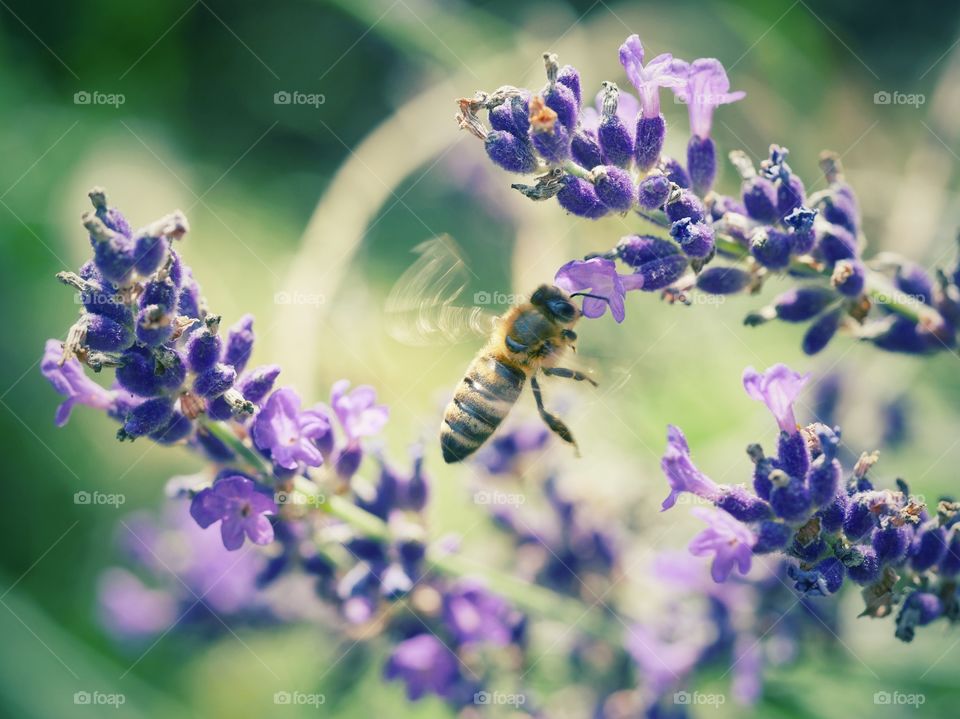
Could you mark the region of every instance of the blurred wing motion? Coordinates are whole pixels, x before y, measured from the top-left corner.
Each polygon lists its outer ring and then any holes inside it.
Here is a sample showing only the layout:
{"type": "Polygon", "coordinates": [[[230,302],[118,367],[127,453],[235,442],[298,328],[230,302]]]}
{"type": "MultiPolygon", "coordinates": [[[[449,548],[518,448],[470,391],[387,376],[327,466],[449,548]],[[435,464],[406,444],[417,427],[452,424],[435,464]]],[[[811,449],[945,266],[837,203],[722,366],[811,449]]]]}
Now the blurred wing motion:
{"type": "Polygon", "coordinates": [[[439,345],[460,342],[476,337],[489,337],[496,323],[496,316],[478,307],[461,306],[457,301],[469,282],[469,273],[456,245],[449,236],[441,236],[421,243],[413,250],[420,256],[401,276],[388,295],[385,308],[391,336],[402,343],[417,346],[439,345]]]}

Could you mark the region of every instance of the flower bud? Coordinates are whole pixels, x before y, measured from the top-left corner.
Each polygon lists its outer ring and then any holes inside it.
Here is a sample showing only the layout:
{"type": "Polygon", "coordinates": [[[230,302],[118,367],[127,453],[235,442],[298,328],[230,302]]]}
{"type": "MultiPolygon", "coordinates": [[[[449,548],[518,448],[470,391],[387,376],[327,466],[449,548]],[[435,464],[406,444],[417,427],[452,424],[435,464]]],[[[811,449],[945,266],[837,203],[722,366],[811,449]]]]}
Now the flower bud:
{"type": "MultiPolygon", "coordinates": [[[[843,525],[844,519],[849,502],[848,498],[845,492],[841,491],[836,494],[828,504],[822,508],[818,514],[820,518],[822,530],[827,533],[832,533],[838,531],[843,525]]],[[[818,492],[811,484],[811,492],[818,492]]]]}
{"type": "Polygon", "coordinates": [[[526,137],[518,137],[506,131],[492,131],[486,136],[485,147],[488,157],[497,165],[506,171],[522,174],[528,174],[534,172],[539,165],[532,146],[526,137]]]}
{"type": "Polygon", "coordinates": [[[732,486],[725,488],[715,502],[716,506],[724,510],[736,519],[742,522],[753,522],[769,518],[772,514],[770,506],[764,501],[746,490],[741,486],[732,486]]]}
{"type": "Polygon", "coordinates": [[[705,258],[714,250],[714,234],[712,226],[702,221],[695,222],[688,218],[682,218],[671,225],[670,233],[677,241],[686,255],[695,258],[705,258]]]}
{"type": "Polygon", "coordinates": [[[238,383],[238,389],[246,400],[258,404],[271,392],[275,381],[281,370],[278,365],[264,365],[256,368],[243,376],[238,383]]]}
{"type": "Polygon", "coordinates": [[[789,521],[795,521],[805,518],[809,513],[811,503],[809,494],[801,479],[788,478],[785,484],[779,486],[774,481],[770,496],[770,503],[775,513],[780,517],[789,521]]]}
{"type": "Polygon", "coordinates": [[[168,367],[158,361],[152,352],[147,348],[135,345],[127,349],[121,356],[121,363],[116,372],[116,379],[124,389],[143,397],[151,397],[165,390],[179,385],[185,377],[185,368],[177,355],[172,355],[177,358],[171,362],[172,366],[168,367]]]}
{"type": "Polygon", "coordinates": [[[697,276],[697,287],[701,290],[711,294],[722,295],[738,293],[747,287],[750,283],[752,278],[749,273],[734,267],[712,267],[706,269],[697,276]]]}
{"type": "Polygon", "coordinates": [[[95,209],[96,216],[111,230],[121,234],[128,238],[131,237],[132,232],[129,223],[121,212],[115,208],[108,207],[105,190],[100,187],[94,187],[87,193],[95,209]]]}
{"type": "Polygon", "coordinates": [[[836,297],[834,293],[827,288],[817,285],[794,288],[780,295],[774,302],[777,319],[789,322],[804,322],[813,318],[825,309],[836,297]]]}
{"type": "Polygon", "coordinates": [[[192,421],[180,412],[174,412],[168,422],[162,428],[151,433],[148,437],[161,444],[173,444],[186,438],[193,431],[193,425],[192,421]]]}
{"type": "Polygon", "coordinates": [[[613,211],[626,212],[636,203],[636,190],[629,172],[612,165],[608,165],[593,169],[593,174],[595,178],[595,191],[601,202],[613,211]]]}
{"type": "Polygon", "coordinates": [[[183,268],[183,277],[178,298],[177,309],[178,314],[190,318],[199,319],[201,315],[201,305],[200,288],[192,276],[192,272],[187,268],[183,268]]]}
{"type": "Polygon", "coordinates": [[[85,314],[83,321],[85,325],[85,333],[84,346],[91,350],[107,352],[116,352],[124,350],[131,346],[134,341],[134,334],[129,325],[119,323],[105,315],[95,314],[85,314]]]}
{"type": "Polygon", "coordinates": [[[83,222],[89,233],[94,249],[94,261],[99,272],[106,281],[122,285],[128,283],[134,264],[134,253],[132,244],[129,238],[108,228],[94,213],[86,213],[83,217],[83,222]]]}
{"type": "Polygon", "coordinates": [[[229,330],[225,347],[223,351],[223,362],[234,367],[238,373],[242,372],[246,365],[252,352],[254,343],[253,320],[253,315],[246,314],[229,330]]]}
{"type": "Polygon", "coordinates": [[[926,571],[941,562],[947,551],[947,535],[945,530],[938,526],[932,526],[918,532],[910,551],[912,568],[919,572],[926,571]]]}
{"type": "Polygon", "coordinates": [[[208,318],[207,325],[194,330],[190,335],[186,343],[187,360],[191,369],[195,372],[201,372],[212,367],[220,360],[222,351],[222,340],[217,332],[220,318],[208,318]]]}
{"type": "Polygon", "coordinates": [[[526,138],[530,126],[528,101],[520,96],[514,96],[489,111],[489,119],[491,126],[496,130],[508,132],[519,138],[526,138]]]}
{"type": "Polygon", "coordinates": [[[790,238],[788,234],[770,227],[756,229],[751,237],[750,252],[758,262],[768,268],[778,270],[786,269],[789,265],[792,247],[790,238]]]}
{"type": "Polygon", "coordinates": [[[933,303],[933,280],[923,268],[915,263],[906,263],[898,268],[894,280],[896,287],[903,292],[928,305],[933,303]]]}
{"type": "Polygon", "coordinates": [[[660,165],[662,171],[671,182],[685,189],[690,187],[690,178],[685,169],[677,160],[669,157],[663,157],[660,165]]]}
{"type": "Polygon", "coordinates": [[[807,571],[791,566],[791,577],[796,580],[795,588],[802,593],[809,596],[827,596],[836,592],[841,588],[846,574],[844,566],[840,560],[835,557],[828,557],[817,563],[811,571],[807,571]]]}
{"type": "Polygon", "coordinates": [[[543,102],[556,113],[557,119],[567,132],[568,136],[575,129],[579,115],[579,103],[570,88],[561,83],[557,83],[552,86],[545,88],[542,94],[543,102]]]}
{"type": "Polygon", "coordinates": [[[219,363],[200,372],[194,380],[193,389],[196,394],[202,397],[212,398],[221,395],[232,386],[236,378],[236,370],[228,365],[219,363]]]}
{"type": "Polygon", "coordinates": [[[559,204],[570,213],[578,216],[593,219],[599,218],[608,213],[608,208],[602,203],[597,195],[594,185],[588,181],[572,175],[567,175],[561,180],[562,186],[556,196],[559,204]]]}
{"type": "Polygon", "coordinates": [[[531,135],[533,146],[543,159],[550,163],[561,163],[570,157],[571,145],[571,133],[564,125],[557,122],[548,130],[541,130],[534,126],[531,135]]]}
{"type": "Polygon", "coordinates": [[[885,563],[897,563],[904,558],[909,548],[912,537],[912,530],[905,525],[897,526],[891,522],[874,530],[871,540],[871,544],[876,552],[878,561],[885,563]]]}
{"type": "Polygon", "coordinates": [[[811,497],[815,507],[822,507],[834,501],[839,488],[842,476],[842,469],[840,463],[835,459],[828,458],[826,455],[822,455],[813,462],[807,479],[811,497]]]}
{"type": "Polygon", "coordinates": [[[595,137],[579,128],[573,135],[571,145],[571,153],[574,161],[583,168],[592,168],[603,164],[603,159],[601,149],[599,144],[595,137]]]}
{"type": "Polygon", "coordinates": [[[164,305],[148,305],[138,312],[136,323],[136,336],[138,341],[150,347],[158,347],[169,339],[173,331],[173,318],[164,305]]]}
{"type": "Polygon", "coordinates": [[[856,297],[862,294],[865,286],[865,268],[859,260],[840,260],[835,266],[831,280],[831,284],[842,294],[849,297],[856,297]]]}
{"type": "Polygon", "coordinates": [[[670,181],[665,175],[658,173],[652,174],[640,181],[638,189],[638,200],[640,205],[643,209],[650,210],[662,208],[669,197],[670,191],[670,181]]]}
{"type": "MultiPolygon", "coordinates": [[[[658,164],[663,146],[666,132],[666,123],[662,114],[652,117],[644,117],[640,114],[637,119],[634,158],[639,169],[645,173],[658,164]]],[[[682,167],[675,161],[669,160],[670,165],[666,170],[667,176],[674,182],[682,187],[690,187],[689,177],[682,167]],[[673,172],[684,181],[680,181],[670,176],[673,172]]]]}
{"type": "Polygon", "coordinates": [[[802,350],[809,355],[813,355],[825,348],[838,329],[841,317],[841,310],[837,309],[822,314],[807,330],[802,340],[802,350]]]}
{"type": "Polygon", "coordinates": [[[960,572],[960,533],[954,530],[950,539],[947,550],[941,560],[938,570],[941,575],[945,577],[953,577],[960,572]]]}
{"type": "Polygon", "coordinates": [[[819,251],[825,261],[831,266],[840,260],[855,258],[858,254],[857,238],[846,229],[838,225],[819,225],[816,231],[819,251]]]}
{"type": "Polygon", "coordinates": [[[789,433],[781,430],[778,439],[778,463],[781,470],[793,478],[804,478],[810,466],[810,458],[805,437],[802,432],[796,431],[789,433]]]}
{"type": "Polygon", "coordinates": [[[897,627],[895,634],[897,638],[907,642],[913,640],[915,626],[926,626],[944,614],[944,604],[942,599],[932,592],[914,591],[905,601],[896,621],[897,627]]]}
{"type": "Polygon", "coordinates": [[[879,578],[881,566],[874,549],[868,545],[860,545],[854,548],[857,558],[861,560],[858,564],[847,564],[847,572],[852,580],[861,585],[867,585],[873,583],[879,578]]]}
{"type": "Polygon", "coordinates": [[[572,66],[568,64],[560,68],[556,77],[556,82],[567,87],[573,95],[578,108],[582,105],[582,101],[581,80],[579,72],[572,66]]]}
{"type": "Polygon", "coordinates": [[[604,82],[604,89],[602,115],[597,133],[598,140],[606,164],[624,168],[630,167],[634,152],[634,138],[630,130],[619,117],[617,113],[619,91],[614,83],[604,82]]]}
{"type": "Polygon", "coordinates": [[[703,198],[712,188],[716,175],[717,168],[716,159],[716,150],[714,142],[710,137],[702,138],[694,134],[690,139],[687,150],[687,167],[691,180],[691,186],[695,193],[703,198]]]}
{"type": "Polygon", "coordinates": [[[774,521],[762,521],[757,530],[757,540],[753,548],[753,553],[760,554],[768,553],[783,549],[787,544],[793,532],[790,526],[780,522],[774,521]]]}
{"type": "Polygon", "coordinates": [[[681,190],[676,196],[670,199],[665,208],[668,219],[672,222],[676,222],[684,218],[688,218],[693,222],[699,222],[703,221],[706,211],[700,199],[694,194],[687,190],[681,190]]]}
{"type": "Polygon", "coordinates": [[[796,175],[791,173],[782,178],[776,183],[777,187],[777,204],[778,212],[780,217],[785,217],[803,205],[806,200],[804,182],[796,175]]]}
{"type": "Polygon", "coordinates": [[[777,204],[777,194],[775,186],[769,179],[758,175],[744,181],[742,188],[742,200],[749,217],[757,221],[767,224],[774,224],[780,216],[777,204]]]}
{"type": "Polygon", "coordinates": [[[847,507],[843,522],[843,529],[844,533],[848,539],[855,540],[861,538],[875,526],[874,520],[874,516],[870,509],[868,502],[865,499],[856,497],[851,499],[847,507]]]}
{"type": "Polygon", "coordinates": [[[139,437],[159,430],[169,422],[173,411],[173,400],[169,397],[157,397],[148,400],[138,405],[128,414],[121,430],[118,431],[118,438],[123,439],[139,437]]]}
{"type": "Polygon", "coordinates": [[[342,480],[347,481],[351,479],[357,472],[361,463],[363,456],[362,448],[357,444],[344,448],[338,455],[335,462],[335,469],[337,474],[342,480]]]}
{"type": "Polygon", "coordinates": [[[169,240],[163,235],[140,235],[134,241],[134,267],[140,275],[147,276],[152,274],[160,267],[164,260],[169,246],[169,240]]]}

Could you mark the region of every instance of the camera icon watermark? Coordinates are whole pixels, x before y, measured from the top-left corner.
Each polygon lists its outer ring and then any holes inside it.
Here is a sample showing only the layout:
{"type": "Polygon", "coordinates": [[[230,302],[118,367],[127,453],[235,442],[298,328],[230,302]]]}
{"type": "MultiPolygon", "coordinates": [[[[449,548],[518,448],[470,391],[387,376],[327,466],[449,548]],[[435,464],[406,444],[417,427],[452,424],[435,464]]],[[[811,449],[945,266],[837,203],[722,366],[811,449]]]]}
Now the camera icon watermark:
{"type": "Polygon", "coordinates": [[[124,494],[116,493],[106,493],[98,491],[90,492],[81,490],[74,493],[73,499],[75,505],[108,506],[112,506],[118,508],[127,502],[124,494]]]}
{"type": "Polygon", "coordinates": [[[325,94],[319,93],[305,93],[297,90],[291,91],[282,90],[274,93],[273,100],[275,105],[310,106],[316,109],[326,102],[325,94]]]}
{"type": "Polygon", "coordinates": [[[695,706],[693,705],[719,707],[725,703],[726,699],[725,695],[721,694],[716,694],[696,692],[679,691],[674,693],[673,698],[674,704],[678,705],[695,706]]]}
{"type": "Polygon", "coordinates": [[[880,90],[875,93],[873,97],[873,101],[875,105],[909,105],[918,108],[925,103],[926,99],[924,94],[918,93],[905,93],[897,91],[892,92],[884,90],[880,90]]]}
{"type": "Polygon", "coordinates": [[[274,495],[274,501],[278,506],[287,505],[291,505],[317,507],[324,505],[326,501],[325,495],[321,494],[309,494],[302,492],[293,492],[277,491],[274,495]]]}
{"type": "Polygon", "coordinates": [[[307,306],[318,307],[325,303],[326,299],[323,294],[285,291],[280,291],[274,294],[274,303],[278,305],[307,306]]]}
{"type": "Polygon", "coordinates": [[[106,93],[96,90],[91,91],[81,90],[74,93],[73,99],[74,105],[104,105],[118,108],[125,103],[125,95],[118,93],[106,93]]]}
{"type": "Polygon", "coordinates": [[[876,705],[903,706],[911,706],[917,709],[924,704],[926,700],[925,694],[919,693],[907,693],[896,691],[891,692],[887,691],[879,691],[874,693],[872,702],[876,705]]]}
{"type": "Polygon", "coordinates": [[[475,493],[473,498],[475,504],[484,505],[497,505],[520,506],[524,504],[526,500],[525,495],[521,493],[510,493],[494,490],[480,490],[475,493]]]}
{"type": "Polygon", "coordinates": [[[279,691],[274,693],[272,702],[276,705],[303,706],[311,706],[317,709],[326,702],[325,694],[319,693],[310,693],[298,691],[279,691]]]}
{"type": "Polygon", "coordinates": [[[513,293],[479,291],[474,294],[473,300],[474,304],[479,306],[496,305],[508,305],[512,306],[526,302],[527,298],[525,295],[513,293]]]}
{"type": "Polygon", "coordinates": [[[503,705],[519,707],[525,704],[526,698],[524,694],[517,694],[497,692],[479,691],[473,695],[473,703],[476,705],[503,705]]]}
{"type": "Polygon", "coordinates": [[[76,705],[107,706],[118,708],[126,703],[126,698],[124,694],[120,693],[109,693],[97,691],[76,691],[73,696],[73,703],[76,705]]]}

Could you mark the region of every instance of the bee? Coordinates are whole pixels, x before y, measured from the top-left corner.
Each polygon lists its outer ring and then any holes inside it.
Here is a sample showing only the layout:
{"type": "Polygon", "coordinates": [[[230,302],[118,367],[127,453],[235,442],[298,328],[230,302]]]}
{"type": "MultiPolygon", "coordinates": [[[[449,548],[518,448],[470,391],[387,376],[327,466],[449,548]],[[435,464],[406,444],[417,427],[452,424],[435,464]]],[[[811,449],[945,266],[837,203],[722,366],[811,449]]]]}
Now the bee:
{"type": "Polygon", "coordinates": [[[541,284],[527,301],[516,305],[499,318],[488,317],[479,307],[467,308],[454,304],[466,285],[465,264],[449,238],[438,238],[416,247],[421,256],[395,287],[387,301],[387,312],[400,321],[393,325],[393,336],[410,344],[426,344],[429,337],[438,334],[450,341],[461,340],[466,333],[486,332],[488,341],[470,364],[445,411],[440,433],[440,443],[444,460],[448,463],[460,462],[470,456],[490,438],[517,401],[528,380],[540,416],[550,430],[577,449],[576,441],[566,423],[546,409],[538,376],[545,375],[598,384],[583,372],[558,365],[567,348],[575,352],[577,335],[573,329],[582,314],[573,298],[588,293],[568,293],[555,285],[541,284]]]}

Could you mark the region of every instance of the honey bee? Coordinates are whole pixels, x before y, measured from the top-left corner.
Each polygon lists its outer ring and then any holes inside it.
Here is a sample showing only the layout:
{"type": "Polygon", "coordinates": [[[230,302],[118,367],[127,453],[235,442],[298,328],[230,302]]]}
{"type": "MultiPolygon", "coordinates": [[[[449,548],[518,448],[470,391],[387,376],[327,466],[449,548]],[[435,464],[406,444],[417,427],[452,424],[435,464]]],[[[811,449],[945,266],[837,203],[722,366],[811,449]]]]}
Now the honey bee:
{"type": "Polygon", "coordinates": [[[559,361],[567,349],[575,350],[577,335],[573,329],[582,314],[573,298],[587,293],[568,293],[557,286],[541,284],[527,301],[516,305],[499,318],[488,317],[481,308],[467,308],[454,304],[466,285],[463,260],[449,238],[439,238],[418,246],[420,257],[395,287],[387,301],[387,311],[399,322],[393,326],[394,337],[411,344],[425,344],[432,335],[440,334],[450,341],[462,339],[467,330],[475,334],[483,330],[488,337],[487,343],[470,364],[445,411],[440,433],[440,443],[444,460],[448,463],[460,462],[470,456],[490,438],[519,398],[525,383],[529,381],[539,414],[549,429],[576,449],[576,441],[565,423],[545,408],[539,374],[598,384],[582,371],[559,366],[559,361]]]}

